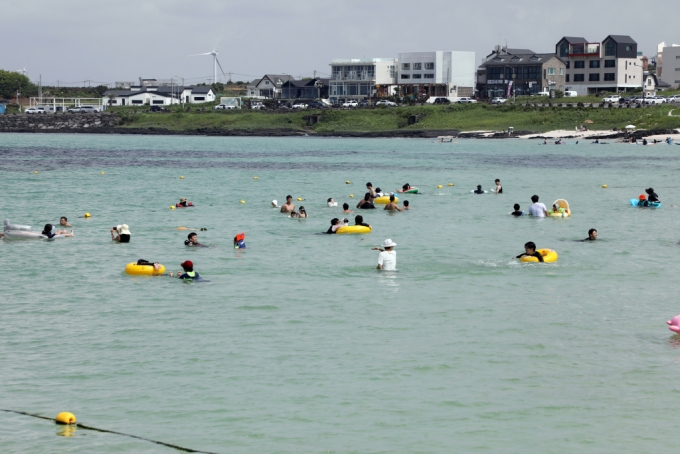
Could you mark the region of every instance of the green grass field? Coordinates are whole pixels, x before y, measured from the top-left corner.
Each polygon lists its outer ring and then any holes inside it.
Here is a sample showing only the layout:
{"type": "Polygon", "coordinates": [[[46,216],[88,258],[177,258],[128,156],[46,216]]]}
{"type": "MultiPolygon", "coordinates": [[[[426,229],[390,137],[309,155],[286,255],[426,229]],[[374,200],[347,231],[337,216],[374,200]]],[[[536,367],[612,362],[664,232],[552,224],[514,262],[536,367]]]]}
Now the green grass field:
{"type": "Polygon", "coordinates": [[[424,106],[370,109],[278,112],[264,112],[251,110],[159,113],[133,113],[129,110],[118,112],[123,116],[122,128],[161,128],[178,131],[189,131],[203,129],[258,131],[269,130],[283,130],[325,133],[342,132],[365,132],[407,130],[458,130],[465,131],[488,130],[502,131],[511,126],[517,131],[533,131],[540,132],[558,129],[571,130],[589,120],[593,122],[588,124],[590,130],[610,130],[615,127],[621,129],[632,123],[639,129],[669,129],[680,128],[680,107],[675,113],[678,117],[671,117],[667,114],[675,107],[668,105],[663,105],[639,109],[558,107],[528,107],[509,104],[490,106],[485,104],[469,105],[454,104],[445,106],[424,106]],[[320,122],[311,127],[307,126],[307,117],[311,114],[321,114],[320,122]],[[419,120],[415,125],[408,126],[409,115],[419,115],[419,120]]]}

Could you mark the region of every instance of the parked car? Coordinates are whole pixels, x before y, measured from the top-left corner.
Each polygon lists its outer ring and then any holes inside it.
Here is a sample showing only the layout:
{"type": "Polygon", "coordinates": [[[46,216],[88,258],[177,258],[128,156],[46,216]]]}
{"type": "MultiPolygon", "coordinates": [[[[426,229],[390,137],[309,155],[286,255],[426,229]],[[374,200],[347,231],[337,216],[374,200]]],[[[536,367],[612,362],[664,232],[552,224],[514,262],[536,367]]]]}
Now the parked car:
{"type": "Polygon", "coordinates": [[[167,109],[161,106],[155,105],[153,106],[151,106],[150,109],[151,112],[162,112],[167,111],[167,109]]]}
{"type": "Polygon", "coordinates": [[[502,104],[508,101],[507,100],[507,99],[500,97],[496,97],[491,100],[491,104],[502,104]]]}
{"type": "Polygon", "coordinates": [[[345,102],[342,104],[342,107],[356,107],[358,106],[358,102],[354,100],[350,100],[345,102]]]}
{"type": "Polygon", "coordinates": [[[661,96],[649,96],[651,97],[646,97],[645,102],[645,103],[649,105],[654,104],[660,104],[667,103],[667,99],[665,97],[661,96]]]}
{"type": "Polygon", "coordinates": [[[25,110],[25,114],[42,114],[46,113],[44,108],[40,107],[30,107],[25,110]]]}
{"type": "Polygon", "coordinates": [[[458,99],[457,103],[477,103],[477,100],[467,97],[462,97],[458,99]]]}
{"type": "Polygon", "coordinates": [[[309,101],[311,102],[307,103],[308,107],[311,108],[327,108],[328,106],[328,105],[320,101],[309,101]]]}
{"type": "Polygon", "coordinates": [[[236,106],[232,105],[226,105],[220,104],[213,107],[214,110],[231,110],[236,109],[236,106]]]}
{"type": "Polygon", "coordinates": [[[265,106],[261,103],[254,103],[251,105],[251,109],[256,110],[265,110],[265,106]]]}
{"type": "Polygon", "coordinates": [[[297,103],[292,106],[292,109],[307,109],[308,107],[308,105],[304,103],[297,103]]]}
{"type": "Polygon", "coordinates": [[[620,101],[621,97],[618,95],[610,95],[602,99],[603,104],[604,103],[617,103],[620,101]]]}
{"type": "Polygon", "coordinates": [[[633,96],[629,98],[628,99],[627,103],[634,104],[634,103],[641,104],[643,101],[643,97],[641,96],[633,96]]]}
{"type": "Polygon", "coordinates": [[[575,91],[570,91],[566,90],[568,91],[564,91],[564,97],[577,97],[578,95],[579,94],[575,91]]]}
{"type": "Polygon", "coordinates": [[[432,103],[434,105],[446,105],[451,104],[451,102],[448,98],[444,97],[438,97],[434,99],[432,103]]]}
{"type": "Polygon", "coordinates": [[[377,102],[376,101],[376,106],[397,107],[396,106],[398,105],[395,102],[387,100],[381,100],[377,102]]]}
{"type": "Polygon", "coordinates": [[[95,113],[99,112],[99,110],[93,106],[77,106],[79,107],[75,107],[68,110],[69,113],[95,113]]]}
{"type": "Polygon", "coordinates": [[[363,100],[358,103],[358,107],[369,107],[371,105],[369,101],[365,100],[363,100]]]}
{"type": "Polygon", "coordinates": [[[670,103],[680,103],[680,94],[676,94],[678,95],[672,95],[667,98],[667,102],[670,103]]]}

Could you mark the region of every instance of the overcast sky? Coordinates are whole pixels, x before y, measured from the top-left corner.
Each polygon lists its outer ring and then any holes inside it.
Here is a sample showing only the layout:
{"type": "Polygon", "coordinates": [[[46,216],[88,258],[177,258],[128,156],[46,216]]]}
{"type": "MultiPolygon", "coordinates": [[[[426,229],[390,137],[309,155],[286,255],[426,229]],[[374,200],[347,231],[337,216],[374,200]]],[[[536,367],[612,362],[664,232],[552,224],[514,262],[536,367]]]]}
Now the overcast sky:
{"type": "Polygon", "coordinates": [[[221,33],[217,47],[218,57],[226,73],[232,72],[234,81],[255,79],[266,73],[312,76],[315,70],[324,77],[330,73],[329,63],[335,58],[396,57],[398,52],[442,50],[475,51],[477,63],[498,44],[531,49],[537,52],[554,52],[555,43],[563,36],[582,36],[591,41],[601,41],[609,34],[629,35],[639,43],[639,49],[648,56],[656,56],[656,45],[662,41],[680,43],[680,7],[677,1],[661,0],[647,6],[639,1],[578,0],[555,2],[520,0],[455,1],[449,0],[288,0],[284,1],[180,0],[134,0],[100,1],[84,0],[36,1],[0,0],[3,22],[1,31],[3,42],[0,54],[0,68],[8,70],[25,69],[34,82],[42,75],[43,84],[82,85],[82,81],[91,80],[93,85],[118,81],[137,81],[138,77],[168,79],[174,76],[185,77],[186,84],[204,82],[212,78],[212,56],[189,57],[188,55],[212,51],[221,33]]]}

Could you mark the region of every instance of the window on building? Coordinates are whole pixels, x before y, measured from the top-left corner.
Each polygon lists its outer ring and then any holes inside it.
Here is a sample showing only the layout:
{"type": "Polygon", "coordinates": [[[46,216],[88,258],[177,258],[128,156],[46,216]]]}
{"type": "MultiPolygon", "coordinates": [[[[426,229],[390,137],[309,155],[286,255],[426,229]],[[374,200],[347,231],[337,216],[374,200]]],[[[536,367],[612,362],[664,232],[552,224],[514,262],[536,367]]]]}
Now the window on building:
{"type": "Polygon", "coordinates": [[[410,63],[402,63],[402,70],[410,70],[410,63]]]}
{"type": "Polygon", "coordinates": [[[614,81],[615,79],[615,73],[605,73],[604,76],[604,81],[614,81]]]}
{"type": "Polygon", "coordinates": [[[145,102],[142,100],[133,100],[132,99],[131,104],[142,104],[145,102]]]}
{"type": "Polygon", "coordinates": [[[199,96],[194,96],[194,101],[204,101],[205,99],[205,97],[199,96]]]}
{"type": "Polygon", "coordinates": [[[546,71],[544,68],[543,73],[543,77],[545,80],[546,76],[546,71]]]}
{"type": "Polygon", "coordinates": [[[408,74],[401,74],[400,77],[402,79],[410,79],[410,75],[408,74]]]}
{"type": "Polygon", "coordinates": [[[680,71],[680,68],[675,68],[675,71],[680,71]]]}
{"type": "Polygon", "coordinates": [[[548,68],[548,70],[547,74],[550,75],[555,75],[555,68],[548,68]]]}
{"type": "Polygon", "coordinates": [[[632,46],[627,46],[629,45],[625,46],[625,50],[627,51],[631,51],[632,50],[632,46]]]}
{"type": "Polygon", "coordinates": [[[164,104],[164,101],[162,100],[154,100],[151,102],[155,105],[162,104],[160,105],[164,104]]]}
{"type": "Polygon", "coordinates": [[[569,49],[569,45],[566,41],[561,44],[559,49],[560,55],[560,57],[568,57],[569,49]]]}
{"type": "Polygon", "coordinates": [[[568,74],[567,73],[565,81],[568,82],[570,82],[570,75],[568,74]]]}
{"type": "Polygon", "coordinates": [[[616,60],[605,60],[605,64],[604,67],[607,68],[611,68],[615,67],[616,60]]]}
{"type": "Polygon", "coordinates": [[[559,74],[562,75],[564,75],[564,68],[560,68],[559,74]]]}
{"type": "Polygon", "coordinates": [[[426,73],[425,75],[424,73],[424,78],[427,79],[434,79],[434,74],[430,74],[426,73]]]}
{"type": "Polygon", "coordinates": [[[581,82],[585,80],[584,78],[584,74],[574,74],[574,82],[581,82]]]}
{"type": "Polygon", "coordinates": [[[427,70],[434,70],[435,64],[434,62],[427,62],[425,63],[424,64],[424,69],[427,70]]]}
{"type": "Polygon", "coordinates": [[[389,77],[391,78],[395,78],[396,76],[396,72],[395,67],[396,66],[392,65],[390,66],[389,67],[389,77]]]}
{"type": "Polygon", "coordinates": [[[616,56],[616,43],[610,40],[605,45],[605,56],[616,56]]]}
{"type": "Polygon", "coordinates": [[[412,77],[414,79],[421,79],[422,77],[422,75],[420,74],[413,74],[412,77]]]}
{"type": "Polygon", "coordinates": [[[566,63],[566,69],[570,69],[570,63],[568,60],[566,63]]]}
{"type": "Polygon", "coordinates": [[[600,61],[598,60],[591,60],[589,63],[589,67],[592,68],[600,68],[600,61]]]}
{"type": "Polygon", "coordinates": [[[600,79],[600,74],[598,73],[592,73],[590,74],[589,75],[589,81],[599,81],[600,79]]]}
{"type": "Polygon", "coordinates": [[[265,85],[270,85],[270,81],[265,81],[265,85]]]}
{"type": "Polygon", "coordinates": [[[579,69],[585,68],[585,62],[583,61],[575,61],[574,64],[574,68],[579,69]]]}
{"type": "Polygon", "coordinates": [[[523,73],[523,77],[517,77],[520,78],[533,80],[540,79],[540,66],[523,66],[525,67],[521,68],[523,73]]]}
{"type": "Polygon", "coordinates": [[[422,70],[422,63],[413,63],[413,70],[422,70]]]}

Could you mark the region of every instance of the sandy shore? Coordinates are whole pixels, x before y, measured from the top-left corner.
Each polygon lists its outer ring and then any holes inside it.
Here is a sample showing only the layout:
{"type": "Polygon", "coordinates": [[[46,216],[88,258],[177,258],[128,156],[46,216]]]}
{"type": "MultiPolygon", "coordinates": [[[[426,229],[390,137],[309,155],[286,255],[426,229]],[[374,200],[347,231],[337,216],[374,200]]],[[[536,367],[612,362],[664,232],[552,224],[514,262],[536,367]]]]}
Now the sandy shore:
{"type": "MultiPolygon", "coordinates": [[[[542,133],[524,135],[518,136],[518,138],[527,139],[543,138],[544,137],[550,139],[566,138],[581,139],[587,140],[592,138],[605,136],[619,133],[622,131],[599,131],[595,130],[583,131],[559,130],[555,130],[542,133]]],[[[673,138],[674,142],[680,141],[680,130],[676,130],[676,134],[652,135],[644,135],[644,131],[636,131],[639,133],[643,133],[643,137],[647,138],[648,141],[653,141],[654,139],[663,141],[668,137],[673,138]]]]}

